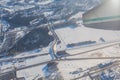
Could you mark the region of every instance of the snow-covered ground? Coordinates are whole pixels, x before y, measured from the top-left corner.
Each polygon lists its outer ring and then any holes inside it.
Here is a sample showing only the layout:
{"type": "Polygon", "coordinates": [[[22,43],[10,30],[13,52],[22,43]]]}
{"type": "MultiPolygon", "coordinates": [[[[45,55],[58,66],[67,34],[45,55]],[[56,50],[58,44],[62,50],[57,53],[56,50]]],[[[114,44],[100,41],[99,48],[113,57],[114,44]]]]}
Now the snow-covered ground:
{"type": "MultiPolygon", "coordinates": [[[[68,61],[70,60],[66,61],[60,61],[58,65],[59,70],[64,78],[66,80],[74,79],[75,78],[80,76],[81,74],[82,76],[82,73],[78,74],[80,73],[72,74],[70,74],[70,72],[79,71],[80,68],[82,68],[82,70],[86,70],[91,67],[95,66],[101,63],[109,62],[111,61],[118,60],[120,59],[98,59],[101,57],[120,57],[120,46],[118,45],[114,45],[116,46],[108,47],[106,48],[93,51],[84,53],[85,54],[79,54],[79,55],[67,57],[67,59],[71,59],[75,58],[73,59],[77,58],[75,59],[80,58],[99,58],[97,59],[92,59],[80,60],[76,60],[68,61]]],[[[88,80],[90,80],[89,78],[88,80]]]]}
{"type": "MultiPolygon", "coordinates": [[[[47,64],[42,64],[44,65],[39,65],[34,67],[28,68],[18,71],[17,72],[17,76],[18,78],[23,77],[25,77],[25,80],[30,80],[34,79],[38,74],[39,76],[37,77],[44,77],[44,72],[42,70],[45,66],[47,64]]],[[[45,56],[42,56],[30,59],[25,60],[21,65],[23,64],[23,66],[27,65],[25,66],[33,65],[39,63],[45,62],[46,61],[50,61],[51,59],[49,55],[45,56]]],[[[19,65],[18,62],[17,65],[19,65]]]]}
{"type": "MultiPolygon", "coordinates": [[[[89,68],[97,65],[101,63],[108,62],[115,60],[115,59],[88,59],[86,58],[92,58],[109,57],[120,57],[120,45],[116,45],[109,47],[101,49],[98,49],[94,51],[91,51],[90,50],[96,49],[97,48],[115,44],[119,44],[120,43],[119,39],[120,41],[120,31],[105,30],[99,29],[95,29],[86,27],[83,25],[82,24],[82,16],[83,12],[79,12],[74,15],[70,17],[67,21],[72,20],[78,20],[74,23],[76,23],[76,25],[68,25],[64,27],[55,29],[55,31],[61,41],[62,42],[58,45],[57,46],[58,51],[66,50],[67,53],[71,55],[72,56],[67,56],[64,58],[60,58],[63,59],[76,59],[85,58],[87,59],[86,60],[60,60],[56,61],[57,63],[58,73],[59,71],[61,75],[64,79],[65,80],[69,80],[80,76],[83,73],[79,74],[71,74],[71,72],[78,71],[81,69],[86,71],[89,68]],[[95,41],[96,43],[92,45],[87,45],[75,46],[68,48],[67,45],[70,44],[84,42],[86,41],[95,41]],[[89,50],[91,52],[84,52],[89,50]],[[113,42],[112,41],[115,43],[110,43],[108,42],[113,42]],[[114,42],[115,41],[119,41],[119,42],[114,42]],[[82,54],[77,54],[80,53],[82,54]]],[[[38,64],[44,62],[51,61],[51,57],[49,54],[40,56],[40,54],[50,53],[49,52],[49,47],[50,49],[49,45],[48,47],[27,52],[20,53],[20,54],[13,57],[11,58],[23,58],[23,61],[16,61],[15,63],[11,62],[12,63],[1,64],[0,69],[8,69],[12,67],[13,68],[14,66],[18,68],[33,65],[38,64]],[[36,57],[28,59],[24,59],[23,57],[34,56],[36,55],[36,57]]],[[[21,70],[17,71],[17,76],[18,78],[23,77],[25,77],[25,80],[32,80],[37,77],[42,77],[46,76],[43,70],[47,63],[46,64],[35,66],[21,70]]],[[[55,1],[56,0],[43,0],[35,4],[42,5],[46,5],[51,3],[55,1]]],[[[34,3],[34,0],[30,0],[30,5],[26,5],[26,9],[32,7],[34,7],[35,6],[31,4],[34,3]]],[[[43,13],[47,16],[53,14],[53,12],[45,12],[43,13]]],[[[18,11],[20,7],[21,10],[25,9],[25,7],[17,6],[15,6],[18,11]]],[[[20,32],[15,35],[20,35],[17,37],[21,37],[24,35],[23,32],[20,32]]],[[[65,19],[56,21],[56,23],[58,23],[66,21],[65,19]]],[[[0,1],[1,2],[5,4],[5,2],[4,1],[0,1]]],[[[21,0],[21,2],[22,4],[24,0],[21,0]]],[[[88,80],[90,79],[86,79],[84,80],[88,80]]],[[[118,59],[116,59],[116,60],[120,60],[118,59]]]]}
{"type": "MultiPolygon", "coordinates": [[[[59,61],[57,66],[59,70],[58,70],[64,79],[67,80],[73,79],[80,76],[81,74],[82,76],[82,73],[76,74],[71,74],[71,72],[78,71],[79,71],[80,68],[83,68],[81,69],[86,71],[89,68],[97,65],[101,63],[109,62],[114,60],[116,59],[89,59],[91,60],[87,59],[89,60],[80,60],[66,61],[68,60],[64,61],[59,61]]],[[[115,45],[115,46],[108,47],[106,48],[93,51],[84,53],[85,54],[81,54],[79,55],[66,57],[66,59],[79,58],[92,58],[107,57],[120,57],[120,47],[119,45],[115,45]]],[[[42,66],[39,66],[23,70],[18,71],[17,74],[20,77],[24,77],[22,76],[26,77],[26,80],[28,80],[32,79],[39,74],[39,75],[44,76],[44,74],[42,70],[45,65],[40,65],[42,66]]],[[[40,60],[44,61],[47,59],[43,57],[37,57],[39,58],[35,58],[30,60],[30,59],[26,61],[26,64],[34,64],[40,61],[40,60]]],[[[118,60],[117,58],[116,60],[118,60]]]]}
{"type": "Polygon", "coordinates": [[[39,2],[36,4],[44,5],[48,4],[54,1],[55,0],[45,0],[41,2],[39,2]]]}
{"type": "Polygon", "coordinates": [[[44,75],[43,71],[42,73],[42,68],[46,65],[41,65],[39,66],[38,66],[31,68],[21,70],[17,72],[17,76],[18,78],[23,77],[25,77],[25,80],[33,80],[36,76],[41,77],[45,76],[44,75]]]}
{"type": "Polygon", "coordinates": [[[45,48],[33,50],[28,52],[24,52],[13,57],[16,58],[17,58],[29,56],[33,56],[42,54],[50,52],[49,51],[49,47],[45,47],[45,48]]]}
{"type": "Polygon", "coordinates": [[[68,44],[81,42],[91,40],[92,41],[96,41],[97,43],[101,43],[100,38],[102,38],[107,42],[111,41],[118,40],[120,39],[120,31],[105,30],[95,29],[89,28],[82,26],[74,27],[73,25],[73,29],[71,26],[66,26],[65,28],[57,29],[56,32],[59,33],[62,39],[65,43],[67,45],[68,44]]]}
{"type": "MultiPolygon", "coordinates": [[[[79,71],[81,68],[85,73],[87,70],[87,69],[97,65],[101,63],[109,62],[114,60],[116,59],[87,59],[89,60],[85,59],[87,60],[76,60],[68,61],[70,60],[66,61],[68,60],[62,61],[57,61],[58,65],[57,63],[57,66],[59,70],[58,70],[64,79],[67,80],[73,79],[80,76],[81,75],[83,75],[83,73],[70,74],[75,71],[79,71]]],[[[80,55],[66,57],[66,59],[79,58],[95,58],[99,57],[97,58],[102,57],[120,57],[120,47],[119,45],[115,45],[115,46],[108,47],[106,48],[93,51],[84,53],[85,54],[78,54],[80,55]]],[[[25,80],[31,80],[35,78],[36,77],[43,77],[45,76],[43,71],[42,70],[45,66],[46,64],[42,65],[41,65],[25,69],[18,71],[17,72],[17,77],[25,77],[25,80]]],[[[46,56],[41,56],[29,59],[26,59],[24,62],[16,63],[14,65],[19,67],[21,66],[37,64],[38,63],[51,60],[50,56],[48,55],[44,55],[46,56]]],[[[6,66],[6,68],[10,66],[11,68],[11,65],[13,66],[13,64],[7,64],[4,67],[3,65],[4,69],[6,66]]],[[[118,60],[117,58],[116,60],[118,60]]],[[[89,78],[87,79],[89,80],[89,78]]]]}

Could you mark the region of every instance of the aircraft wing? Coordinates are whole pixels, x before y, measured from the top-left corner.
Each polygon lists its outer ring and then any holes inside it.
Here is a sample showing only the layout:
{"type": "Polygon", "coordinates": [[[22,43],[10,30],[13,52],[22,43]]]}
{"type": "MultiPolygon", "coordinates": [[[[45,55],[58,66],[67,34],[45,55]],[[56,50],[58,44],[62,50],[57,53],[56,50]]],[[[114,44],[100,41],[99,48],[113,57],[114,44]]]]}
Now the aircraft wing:
{"type": "Polygon", "coordinates": [[[112,30],[120,30],[120,0],[101,0],[101,4],[94,8],[89,11],[85,12],[83,15],[83,24],[87,27],[95,28],[99,29],[112,30]]]}

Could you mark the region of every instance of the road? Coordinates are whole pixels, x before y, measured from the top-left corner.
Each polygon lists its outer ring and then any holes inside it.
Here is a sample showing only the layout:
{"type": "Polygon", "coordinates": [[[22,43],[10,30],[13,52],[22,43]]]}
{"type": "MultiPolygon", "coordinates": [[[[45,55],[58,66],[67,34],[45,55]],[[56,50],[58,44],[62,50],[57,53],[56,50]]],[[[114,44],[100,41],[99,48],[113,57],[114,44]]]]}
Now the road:
{"type": "MultiPolygon", "coordinates": [[[[92,52],[92,51],[99,50],[99,49],[102,49],[108,47],[116,45],[120,43],[120,41],[114,42],[113,43],[107,43],[107,44],[104,44],[103,45],[102,44],[100,46],[97,46],[97,47],[95,46],[95,48],[89,50],[86,50],[87,51],[81,52],[81,53],[77,53],[72,55],[68,55],[67,57],[69,57],[69,56],[76,56],[77,55],[83,54],[88,52],[92,52]]],[[[23,56],[18,58],[5,58],[5,59],[0,59],[0,62],[14,61],[13,60],[17,60],[17,59],[28,59],[28,58],[32,58],[32,57],[38,57],[38,56],[49,55],[49,53],[44,53],[44,54],[27,55],[27,56],[23,56]]],[[[99,59],[99,58],[76,58],[76,59],[73,59],[73,60],[84,60],[87,59],[88,60],[88,59],[99,59]]],[[[119,59],[120,57],[104,57],[100,59],[113,59],[116,58],[116,59],[119,59]]],[[[54,49],[54,46],[55,46],[56,42],[54,41],[55,43],[53,43],[53,45],[52,45],[52,49],[54,49]]],[[[69,60],[72,60],[72,59],[69,59],[69,60]]],[[[80,48],[79,48],[80,49],[80,48]]],[[[73,50],[74,50],[74,49],[73,50]]],[[[54,51],[54,50],[53,50],[54,51]]]]}
{"type": "MultiPolygon", "coordinates": [[[[66,58],[66,59],[60,59],[60,60],[55,59],[55,60],[48,60],[30,65],[26,65],[21,67],[15,67],[15,71],[23,70],[23,69],[28,69],[28,68],[36,67],[36,66],[44,65],[50,63],[50,62],[59,62],[59,61],[90,60],[90,59],[116,59],[116,58],[120,59],[120,57],[100,57],[100,58],[98,58],[96,57],[96,58],[77,58],[77,59],[75,58],[68,59],[66,58]]],[[[78,78],[81,78],[89,75],[84,75],[84,76],[78,78]]],[[[11,71],[13,71],[13,68],[11,69],[11,71]]],[[[98,72],[98,70],[96,70],[94,71],[95,74],[95,71],[97,71],[98,72]]],[[[118,62],[114,64],[118,64],[118,62]]],[[[93,72],[89,74],[93,74],[93,72]]],[[[74,78],[73,80],[75,80],[74,78]]],[[[120,63],[120,60],[119,63],[120,63]]],[[[49,55],[49,54],[48,54],[49,55]]],[[[110,66],[111,67],[111,66],[110,66]]],[[[106,68],[105,68],[106,69],[106,68]]],[[[10,69],[9,70],[10,70],[10,69]]],[[[102,69],[103,70],[103,69],[102,69]]],[[[100,70],[99,70],[100,71],[100,70]]]]}
{"type": "Polygon", "coordinates": [[[50,43],[50,48],[49,52],[51,57],[52,57],[52,61],[53,60],[58,58],[56,54],[57,52],[57,45],[58,41],[60,41],[57,35],[54,30],[54,24],[46,18],[46,19],[48,23],[48,28],[51,32],[53,37],[54,37],[54,41],[53,41],[51,45],[50,43]]]}
{"type": "Polygon", "coordinates": [[[11,62],[15,60],[26,59],[37,57],[47,55],[49,55],[49,53],[43,53],[45,54],[41,54],[29,55],[16,58],[12,57],[14,58],[10,58],[0,59],[0,62],[9,62],[10,61],[11,62]]]}
{"type": "Polygon", "coordinates": [[[70,58],[60,59],[60,61],[70,61],[83,60],[94,60],[92,59],[98,60],[103,59],[101,60],[106,59],[120,59],[120,57],[92,57],[94,58],[90,57],[86,57],[84,58],[70,58]]]}

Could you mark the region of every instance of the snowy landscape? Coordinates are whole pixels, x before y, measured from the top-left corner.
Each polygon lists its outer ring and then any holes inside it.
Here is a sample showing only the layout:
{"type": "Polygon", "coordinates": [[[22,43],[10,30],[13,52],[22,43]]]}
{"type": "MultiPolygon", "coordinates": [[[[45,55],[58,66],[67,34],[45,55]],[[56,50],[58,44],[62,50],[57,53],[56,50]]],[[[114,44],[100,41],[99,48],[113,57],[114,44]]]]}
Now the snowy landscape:
{"type": "Polygon", "coordinates": [[[0,0],[0,80],[120,80],[120,30],[111,30],[95,28],[88,27],[83,24],[83,14],[92,9],[101,5],[101,0],[0,0]]]}

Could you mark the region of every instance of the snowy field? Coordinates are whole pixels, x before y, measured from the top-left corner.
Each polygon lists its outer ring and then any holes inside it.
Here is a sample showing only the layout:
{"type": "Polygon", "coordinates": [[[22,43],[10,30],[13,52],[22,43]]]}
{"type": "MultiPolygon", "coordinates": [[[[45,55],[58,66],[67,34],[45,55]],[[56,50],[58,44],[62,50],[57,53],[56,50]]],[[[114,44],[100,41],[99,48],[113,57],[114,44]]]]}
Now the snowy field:
{"type": "MultiPolygon", "coordinates": [[[[82,75],[81,73],[71,74],[70,73],[70,72],[79,71],[82,67],[82,70],[86,70],[91,67],[95,66],[101,63],[104,63],[116,60],[120,60],[118,59],[87,59],[85,60],[76,60],[68,61],[70,60],[66,61],[60,61],[58,65],[59,71],[61,71],[61,73],[63,76],[65,80],[73,79],[80,76],[81,75],[82,75]]],[[[81,54],[74,56],[67,57],[67,59],[78,58],[93,58],[108,57],[120,57],[120,49],[119,45],[114,45],[116,46],[108,47],[106,48],[93,51],[84,53],[85,54],[81,54]]],[[[91,79],[86,79],[89,80],[91,79]]]]}
{"type": "MultiPolygon", "coordinates": [[[[10,6],[11,13],[13,10],[17,11],[31,8],[35,6],[39,6],[40,4],[40,12],[42,9],[45,16],[48,16],[54,14],[56,14],[48,18],[55,19],[55,23],[52,24],[58,24],[58,26],[55,26],[55,31],[61,41],[61,43],[57,45],[57,49],[63,54],[65,49],[66,54],[68,52],[68,56],[61,57],[61,59],[56,60],[55,63],[58,63],[53,65],[53,63],[50,65],[49,63],[49,69],[47,63],[52,60],[51,56],[48,54],[44,54],[46,53],[50,53],[50,43],[48,47],[47,47],[36,49],[31,51],[27,51],[19,54],[11,58],[12,59],[16,59],[15,61],[11,62],[5,62],[1,63],[0,68],[2,72],[2,69],[6,71],[10,69],[15,67],[20,68],[30,66],[32,67],[28,68],[27,68],[17,71],[17,76],[18,78],[23,77],[27,80],[38,80],[38,78],[47,76],[48,75],[51,77],[55,77],[55,75],[50,75],[53,74],[60,73],[60,75],[65,79],[63,80],[68,80],[73,79],[78,77],[83,74],[81,72],[80,74],[81,68],[85,73],[90,68],[99,64],[116,60],[120,60],[119,58],[113,58],[116,57],[120,57],[120,45],[117,45],[120,44],[120,31],[107,30],[97,29],[86,27],[82,24],[82,15],[84,12],[84,10],[88,10],[94,7],[93,4],[92,0],[80,0],[76,0],[76,3],[80,1],[81,1],[81,3],[76,5],[75,4],[74,2],[73,6],[71,6],[74,0],[40,0],[37,2],[34,2],[38,0],[28,0],[28,5],[21,6],[17,5],[15,7],[17,8],[12,8],[15,6],[10,6]],[[110,57],[108,58],[113,57],[112,59],[97,59],[98,58],[102,57],[110,57]],[[113,46],[100,49],[95,49],[98,48],[107,46],[117,44],[113,46]],[[72,24],[64,24],[62,25],[61,23],[67,22],[67,21],[72,24]],[[89,5],[90,3],[92,4],[87,6],[83,3],[86,3],[88,1],[89,5]],[[23,57],[30,57],[32,56],[36,56],[28,59],[23,57]],[[16,57],[17,58],[24,58],[17,61],[16,57]],[[43,63],[46,62],[45,64],[40,65],[38,64],[43,63]],[[56,67],[58,68],[52,71],[52,69],[56,68],[56,67]],[[79,5],[82,5],[81,10],[79,5]],[[70,17],[66,17],[70,14],[71,13],[70,17]],[[67,46],[69,45],[73,44],[72,45],[74,46],[67,46]],[[93,42],[90,45],[89,42],[93,42]],[[69,2],[68,5],[67,3],[66,5],[67,1],[69,2]],[[96,59],[92,59],[92,58],[96,58],[96,59]],[[66,2],[61,2],[64,1],[66,2]],[[86,8],[89,7],[88,9],[86,8]],[[78,8],[80,9],[75,9],[78,8]],[[43,10],[44,9],[45,9],[47,10],[43,10]],[[117,41],[119,42],[114,42],[117,41]],[[113,43],[108,43],[111,42],[113,43]]],[[[19,3],[24,3],[25,0],[19,0],[19,3]]],[[[8,3],[0,0],[1,3],[6,4],[8,3]]],[[[15,35],[19,35],[23,36],[23,34],[19,33],[15,35]]],[[[93,0],[94,1],[96,2],[100,0],[93,0]]],[[[84,80],[91,80],[89,79],[81,79],[84,80]]],[[[8,0],[9,3],[10,0],[8,0]]],[[[41,12],[37,13],[38,14],[41,12]]]]}
{"type": "Polygon", "coordinates": [[[96,41],[96,43],[103,43],[103,40],[102,42],[101,38],[106,42],[108,42],[118,40],[120,39],[120,31],[105,30],[97,29],[90,28],[82,26],[76,26],[78,27],[70,26],[66,26],[65,28],[57,29],[56,28],[56,32],[60,35],[58,35],[62,41],[63,43],[64,41],[65,45],[73,43],[78,43],[79,42],[90,41],[88,40],[92,41],[96,41]]]}

